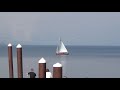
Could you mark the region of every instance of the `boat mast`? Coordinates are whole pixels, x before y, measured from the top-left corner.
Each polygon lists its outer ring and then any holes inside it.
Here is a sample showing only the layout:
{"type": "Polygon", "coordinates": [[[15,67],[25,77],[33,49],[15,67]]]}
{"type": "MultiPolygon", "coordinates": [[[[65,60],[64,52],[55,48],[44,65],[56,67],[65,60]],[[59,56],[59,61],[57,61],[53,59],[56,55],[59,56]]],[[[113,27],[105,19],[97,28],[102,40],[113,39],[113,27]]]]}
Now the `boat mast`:
{"type": "Polygon", "coordinates": [[[59,37],[59,41],[61,42],[61,37],[59,37]]]}
{"type": "Polygon", "coordinates": [[[59,46],[59,50],[61,47],[62,41],[60,36],[59,38],[60,43],[59,46]]]}
{"type": "Polygon", "coordinates": [[[61,38],[59,36],[59,39],[60,43],[59,41],[60,45],[59,43],[56,50],[56,53],[60,53],[59,52],[61,44],[61,38]]]}

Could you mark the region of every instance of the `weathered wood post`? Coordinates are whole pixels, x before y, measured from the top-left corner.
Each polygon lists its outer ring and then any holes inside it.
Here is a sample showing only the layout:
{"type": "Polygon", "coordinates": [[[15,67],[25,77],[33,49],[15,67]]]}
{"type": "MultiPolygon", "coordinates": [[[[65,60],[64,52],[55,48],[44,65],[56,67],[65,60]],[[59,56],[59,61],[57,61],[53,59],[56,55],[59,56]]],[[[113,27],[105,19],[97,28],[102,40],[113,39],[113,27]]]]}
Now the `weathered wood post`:
{"type": "Polygon", "coordinates": [[[42,58],[38,61],[38,65],[39,69],[38,74],[39,78],[46,78],[46,60],[43,58],[42,58]]]}
{"type": "Polygon", "coordinates": [[[57,63],[53,65],[53,78],[62,78],[62,64],[58,63],[57,63]]]}
{"type": "Polygon", "coordinates": [[[9,78],[14,78],[13,66],[13,62],[12,49],[12,44],[9,43],[8,46],[8,57],[9,69],[9,78]]]}
{"type": "Polygon", "coordinates": [[[23,78],[23,72],[22,59],[22,47],[19,43],[16,48],[17,48],[17,66],[18,74],[18,78],[23,78]]]}

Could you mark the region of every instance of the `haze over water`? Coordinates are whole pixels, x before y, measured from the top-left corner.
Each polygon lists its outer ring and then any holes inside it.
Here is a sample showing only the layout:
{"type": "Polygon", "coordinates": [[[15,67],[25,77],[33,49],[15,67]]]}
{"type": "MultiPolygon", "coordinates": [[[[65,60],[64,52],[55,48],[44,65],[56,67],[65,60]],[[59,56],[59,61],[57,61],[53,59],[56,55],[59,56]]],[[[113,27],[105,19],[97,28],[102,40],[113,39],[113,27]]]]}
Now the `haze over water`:
{"type": "MultiPolygon", "coordinates": [[[[52,65],[56,63],[57,62],[59,62],[63,64],[63,76],[72,77],[76,78],[79,77],[83,78],[86,77],[120,77],[120,69],[119,71],[120,65],[120,24],[119,26],[120,20],[120,12],[0,12],[0,77],[9,77],[8,72],[8,61],[7,48],[7,44],[10,43],[13,45],[17,45],[19,42],[23,47],[23,65],[24,77],[26,77],[27,79],[26,73],[30,71],[30,68],[34,68],[35,71],[38,75],[38,60],[42,58],[43,57],[45,58],[47,62],[47,66],[50,70],[52,73],[52,65]],[[68,51],[69,51],[70,55],[66,56],[56,56],[55,51],[56,53],[56,48],[59,42],[58,38],[61,37],[62,40],[67,47],[68,51]]],[[[13,52],[14,58],[13,56],[14,64],[14,74],[16,78],[17,76],[17,67],[16,62],[17,64],[16,55],[16,46],[13,46],[13,52]]]]}

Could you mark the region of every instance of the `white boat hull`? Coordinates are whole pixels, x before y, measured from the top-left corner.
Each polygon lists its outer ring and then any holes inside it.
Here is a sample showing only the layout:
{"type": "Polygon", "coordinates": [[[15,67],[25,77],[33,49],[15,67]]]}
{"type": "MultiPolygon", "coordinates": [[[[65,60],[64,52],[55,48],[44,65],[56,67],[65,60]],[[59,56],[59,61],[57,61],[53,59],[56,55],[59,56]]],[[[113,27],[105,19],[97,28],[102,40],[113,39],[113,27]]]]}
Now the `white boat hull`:
{"type": "Polygon", "coordinates": [[[59,53],[56,53],[56,55],[69,55],[69,53],[63,52],[59,53]]]}

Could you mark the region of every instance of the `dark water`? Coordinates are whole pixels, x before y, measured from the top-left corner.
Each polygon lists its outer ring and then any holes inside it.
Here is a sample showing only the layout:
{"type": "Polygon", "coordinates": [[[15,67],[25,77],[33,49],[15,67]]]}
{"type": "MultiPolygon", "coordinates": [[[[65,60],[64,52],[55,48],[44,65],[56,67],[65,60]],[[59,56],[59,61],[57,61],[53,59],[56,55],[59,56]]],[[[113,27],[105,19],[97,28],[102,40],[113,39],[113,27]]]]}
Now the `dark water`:
{"type": "MultiPolygon", "coordinates": [[[[47,68],[49,68],[52,73],[53,71],[53,64],[57,63],[58,62],[62,64],[63,66],[63,77],[66,76],[69,78],[98,78],[120,78],[120,47],[116,46],[67,46],[68,52],[69,50],[70,55],[64,56],[56,56],[55,52],[56,48],[56,46],[38,46],[26,45],[28,46],[23,45],[22,47],[23,53],[23,76],[24,78],[28,78],[26,74],[29,70],[30,72],[30,68],[34,68],[35,73],[36,72],[38,78],[38,62],[43,56],[47,62],[46,61],[47,68]]],[[[7,78],[9,77],[8,66],[8,57],[7,46],[0,46],[0,78],[7,78]]],[[[14,71],[14,75],[17,79],[17,65],[16,50],[16,46],[13,46],[13,55],[14,71]]]]}

